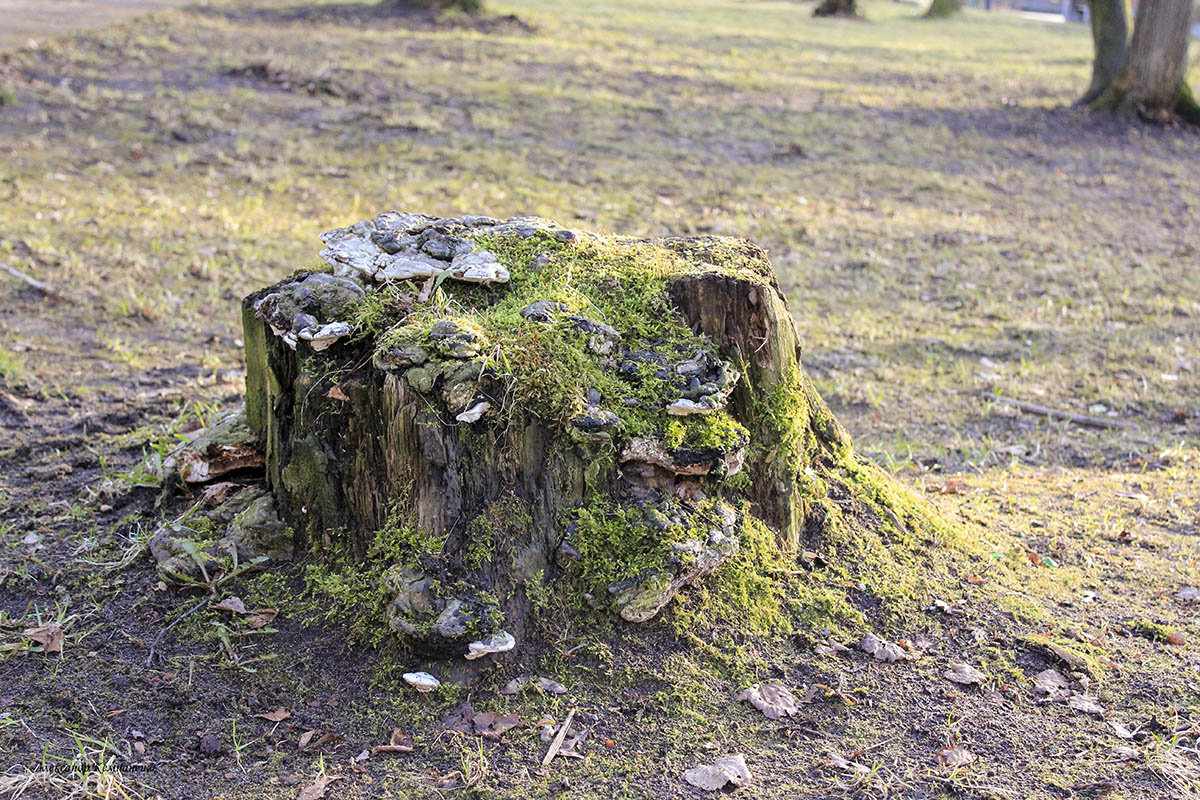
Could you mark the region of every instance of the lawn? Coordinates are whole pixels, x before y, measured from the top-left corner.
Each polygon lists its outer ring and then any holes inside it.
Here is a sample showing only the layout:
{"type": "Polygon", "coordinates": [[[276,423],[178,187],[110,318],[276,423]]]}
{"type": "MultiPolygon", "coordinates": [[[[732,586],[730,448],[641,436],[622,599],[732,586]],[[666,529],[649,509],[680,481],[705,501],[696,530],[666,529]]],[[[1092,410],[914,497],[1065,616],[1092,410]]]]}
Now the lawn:
{"type": "MultiPolygon", "coordinates": [[[[680,770],[726,750],[747,753],[761,795],[1059,797],[1090,790],[1124,798],[1199,796],[1200,626],[1178,591],[1199,584],[1200,524],[1200,135],[1121,121],[1069,107],[1088,82],[1091,42],[1086,28],[971,10],[952,20],[924,21],[910,4],[867,3],[867,21],[812,20],[807,3],[720,0],[495,3],[483,19],[385,11],[373,5],[218,1],[149,15],[0,55],[0,262],[56,287],[50,296],[0,272],[0,648],[0,744],[5,767],[40,771],[44,753],[78,761],[79,772],[154,796],[290,797],[321,770],[342,777],[329,796],[427,796],[450,771],[488,796],[664,797],[688,792],[680,770]],[[693,644],[673,650],[669,679],[637,645],[609,660],[550,664],[597,723],[584,760],[537,769],[543,746],[531,730],[503,744],[419,733],[419,752],[351,770],[346,760],[401,725],[422,731],[464,698],[396,698],[386,655],[358,656],[286,591],[248,588],[281,605],[276,666],[250,675],[224,668],[205,621],[178,627],[167,668],[142,668],[147,645],[192,599],[158,591],[148,558],[105,577],[84,561],[108,561],[155,519],[152,492],[101,501],[91,488],[135,470],[145,454],[241,396],[240,297],[317,262],[318,232],[396,208],[440,214],[541,215],[573,227],[643,236],[713,233],[748,237],[767,248],[804,338],[805,366],[861,451],[971,528],[989,555],[962,567],[962,614],[931,613],[890,634],[930,639],[929,658],[894,669],[812,654],[819,632],[722,657],[693,644]],[[1031,678],[1049,664],[1029,636],[1074,641],[1087,655],[1107,719],[1032,700],[1031,678]],[[758,675],[841,688],[786,724],[768,722],[730,698],[738,679],[758,675]],[[31,653],[14,632],[49,615],[72,620],[63,657],[31,653]],[[992,678],[984,692],[939,680],[947,659],[983,662],[992,678]],[[1090,427],[1023,413],[999,396],[1106,420],[1112,427],[1090,427]],[[935,754],[960,743],[979,757],[966,768],[940,767],[935,754]],[[297,750],[306,729],[333,731],[345,741],[297,750]],[[295,716],[276,730],[252,715],[278,704],[295,716]],[[216,735],[221,753],[202,753],[197,742],[216,735]]],[[[563,697],[486,697],[497,708],[562,717],[563,697]]]]}

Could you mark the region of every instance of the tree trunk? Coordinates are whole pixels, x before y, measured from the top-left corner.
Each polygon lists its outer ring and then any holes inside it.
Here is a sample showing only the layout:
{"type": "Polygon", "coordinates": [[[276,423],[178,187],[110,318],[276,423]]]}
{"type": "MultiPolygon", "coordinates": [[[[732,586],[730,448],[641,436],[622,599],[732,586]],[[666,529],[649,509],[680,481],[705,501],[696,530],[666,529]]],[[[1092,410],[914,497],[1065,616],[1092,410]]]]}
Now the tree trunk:
{"type": "Polygon", "coordinates": [[[1200,108],[1184,79],[1187,66],[1187,56],[1193,7],[1192,0],[1142,0],[1138,7],[1133,35],[1124,65],[1111,84],[1093,103],[1094,107],[1139,114],[1155,121],[1167,121],[1177,116],[1194,123],[1200,123],[1200,108]]]}
{"type": "Polygon", "coordinates": [[[1094,48],[1094,58],[1091,82],[1088,89],[1077,103],[1090,104],[1102,95],[1112,84],[1125,62],[1129,34],[1124,0],[1090,0],[1090,19],[1094,48]]]}
{"type": "Polygon", "coordinates": [[[813,17],[843,17],[856,18],[860,15],[857,6],[857,0],[822,0],[814,10],[813,17]]]}
{"type": "Polygon", "coordinates": [[[246,298],[247,416],[265,454],[267,482],[302,548],[343,554],[377,577],[386,597],[388,625],[414,650],[434,658],[500,652],[531,638],[530,619],[544,610],[544,593],[560,590],[568,607],[640,623],[654,616],[681,590],[734,561],[766,582],[768,569],[751,558],[794,556],[845,515],[862,537],[923,525],[921,514],[897,499],[886,478],[855,458],[848,436],[816,394],[801,368],[798,334],[763,251],[746,242],[721,238],[630,240],[565,230],[545,220],[440,219],[394,212],[323,236],[334,274],[301,274],[246,298]]]}
{"type": "Polygon", "coordinates": [[[932,1],[925,15],[926,18],[942,18],[950,16],[961,11],[961,0],[932,0],[932,1]]]}

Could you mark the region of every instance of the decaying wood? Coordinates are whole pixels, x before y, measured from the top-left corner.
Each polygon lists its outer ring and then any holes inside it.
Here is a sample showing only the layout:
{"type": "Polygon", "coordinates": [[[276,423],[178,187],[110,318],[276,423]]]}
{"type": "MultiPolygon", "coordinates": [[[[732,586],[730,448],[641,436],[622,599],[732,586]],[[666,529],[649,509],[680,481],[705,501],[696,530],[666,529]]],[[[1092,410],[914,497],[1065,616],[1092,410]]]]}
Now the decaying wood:
{"type": "Polygon", "coordinates": [[[1125,429],[1134,427],[1126,422],[1110,418],[1076,413],[1039,405],[1004,396],[994,396],[990,399],[1012,406],[1026,413],[1067,421],[1084,426],[1111,429],[1125,429]]]}

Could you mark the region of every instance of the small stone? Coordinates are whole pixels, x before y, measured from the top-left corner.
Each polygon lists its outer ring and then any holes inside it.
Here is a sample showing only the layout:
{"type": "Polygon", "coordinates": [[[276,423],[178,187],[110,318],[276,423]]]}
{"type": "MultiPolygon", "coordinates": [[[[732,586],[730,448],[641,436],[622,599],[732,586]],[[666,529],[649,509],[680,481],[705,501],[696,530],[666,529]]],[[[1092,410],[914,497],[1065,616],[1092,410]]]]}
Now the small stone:
{"type": "Polygon", "coordinates": [[[403,674],[403,679],[417,691],[421,693],[427,693],[435,691],[441,683],[438,679],[426,672],[411,672],[403,674]]]}

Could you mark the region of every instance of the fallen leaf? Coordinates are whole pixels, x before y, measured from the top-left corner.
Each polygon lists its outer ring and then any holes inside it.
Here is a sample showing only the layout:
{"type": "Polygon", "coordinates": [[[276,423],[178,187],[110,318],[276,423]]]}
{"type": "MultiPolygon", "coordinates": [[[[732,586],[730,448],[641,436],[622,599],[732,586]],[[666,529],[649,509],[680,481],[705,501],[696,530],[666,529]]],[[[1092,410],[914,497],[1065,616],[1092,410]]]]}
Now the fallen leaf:
{"type": "Polygon", "coordinates": [[[232,596],[212,605],[214,609],[231,612],[232,613],[245,614],[246,610],[243,602],[238,596],[232,596]]]}
{"type": "Polygon", "coordinates": [[[309,785],[301,789],[296,800],[320,800],[325,797],[328,786],[332,783],[342,779],[341,777],[333,777],[322,775],[309,785]]]}
{"type": "Polygon", "coordinates": [[[766,718],[774,720],[784,716],[789,716],[799,713],[799,702],[790,690],[782,684],[775,682],[760,684],[754,684],[749,687],[738,692],[735,696],[736,701],[748,702],[762,713],[766,718]]]}
{"type": "Polygon", "coordinates": [[[271,712],[256,714],[255,717],[260,718],[275,723],[281,722],[291,717],[291,712],[282,706],[271,712]]]}
{"type": "Polygon", "coordinates": [[[54,653],[62,653],[65,637],[63,630],[58,624],[48,623],[37,627],[29,628],[22,631],[22,637],[29,639],[42,646],[42,652],[47,654],[54,653]]]}
{"type": "Polygon", "coordinates": [[[1117,745],[1112,748],[1111,754],[1115,758],[1126,761],[1136,760],[1140,756],[1139,751],[1134,748],[1123,745],[1117,745]]]}
{"type": "Polygon", "coordinates": [[[746,764],[743,755],[719,758],[710,765],[701,765],[685,771],[682,777],[690,784],[706,791],[719,791],[731,784],[736,788],[748,785],[752,781],[752,776],[746,764]]]}
{"type": "Polygon", "coordinates": [[[500,716],[494,712],[479,712],[472,717],[472,724],[476,733],[488,739],[499,740],[505,732],[520,725],[520,718],[514,714],[500,716]]]}
{"type": "Polygon", "coordinates": [[[1047,669],[1035,675],[1034,682],[1035,692],[1045,695],[1050,700],[1059,700],[1066,699],[1070,692],[1070,684],[1062,674],[1053,669],[1047,669]]]}
{"type": "Polygon", "coordinates": [[[1175,598],[1187,602],[1200,602],[1200,589],[1193,587],[1183,587],[1175,594],[1175,598]]]}
{"type": "Polygon", "coordinates": [[[1068,697],[1068,705],[1072,708],[1087,714],[1100,715],[1104,714],[1104,708],[1096,702],[1094,698],[1083,694],[1076,694],[1068,697]]]}
{"type": "Polygon", "coordinates": [[[301,736],[299,742],[299,748],[304,749],[312,739],[316,732],[316,730],[311,729],[304,732],[301,736]]]}
{"type": "Polygon", "coordinates": [[[319,747],[328,744],[342,741],[343,738],[331,732],[324,732],[313,744],[314,746],[319,747]]]}
{"type": "Polygon", "coordinates": [[[515,695],[529,682],[530,676],[526,674],[512,679],[505,684],[498,692],[502,695],[515,695]]]}
{"type": "Polygon", "coordinates": [[[411,738],[401,728],[395,728],[392,733],[388,744],[376,746],[371,748],[371,754],[386,753],[408,753],[414,750],[411,738]]]}
{"type": "Polygon", "coordinates": [[[549,678],[539,677],[533,682],[537,687],[551,694],[564,694],[569,691],[563,684],[549,678]]]}
{"type": "Polygon", "coordinates": [[[896,645],[878,637],[872,633],[867,632],[860,643],[860,649],[871,655],[878,661],[890,663],[902,660],[907,657],[903,649],[896,645]]]}
{"type": "Polygon", "coordinates": [[[1121,723],[1113,720],[1107,720],[1108,725],[1112,728],[1116,736],[1122,739],[1128,740],[1133,738],[1134,734],[1128,727],[1121,723]]]}
{"type": "Polygon", "coordinates": [[[836,768],[849,773],[869,773],[871,769],[866,766],[845,758],[836,753],[829,753],[830,763],[836,768]]]}
{"type": "Polygon", "coordinates": [[[278,614],[277,609],[257,609],[247,613],[244,622],[250,629],[259,629],[271,624],[278,614]]]}
{"type": "Polygon", "coordinates": [[[952,663],[944,674],[945,679],[964,685],[977,684],[982,682],[987,678],[984,674],[974,667],[967,664],[959,663],[952,663]]]}
{"type": "Polygon", "coordinates": [[[448,715],[442,718],[441,723],[446,730],[450,730],[468,734],[473,733],[474,728],[472,720],[476,712],[470,703],[463,703],[448,715]]]}
{"type": "Polygon", "coordinates": [[[938,753],[937,759],[942,766],[953,767],[960,767],[971,763],[977,760],[977,756],[961,745],[953,747],[946,748],[938,753]]]}

